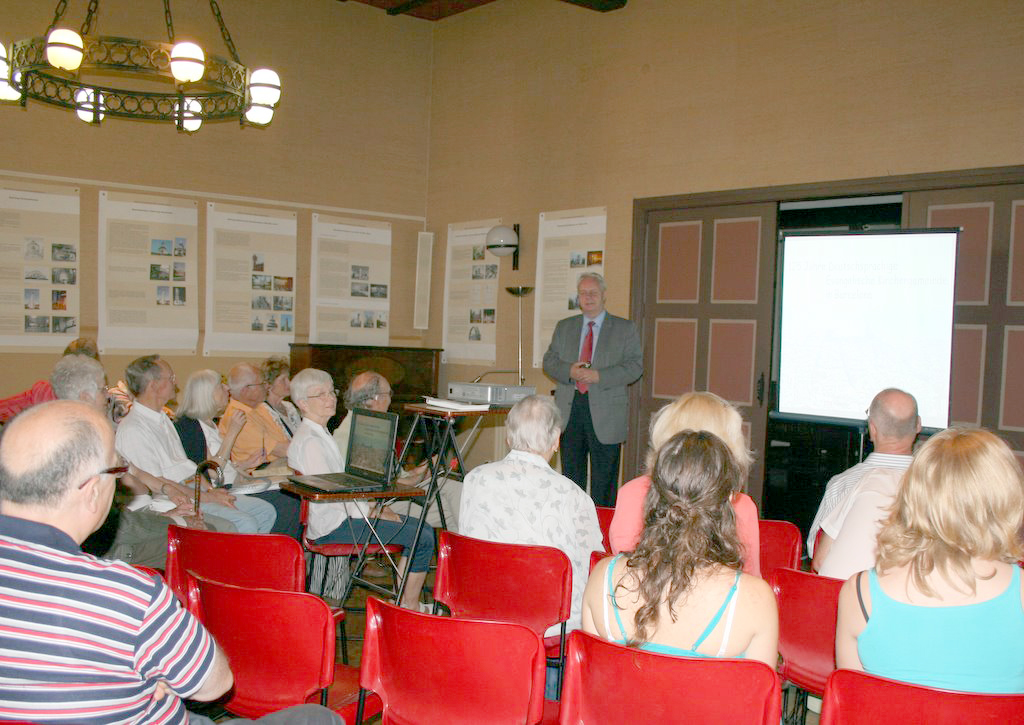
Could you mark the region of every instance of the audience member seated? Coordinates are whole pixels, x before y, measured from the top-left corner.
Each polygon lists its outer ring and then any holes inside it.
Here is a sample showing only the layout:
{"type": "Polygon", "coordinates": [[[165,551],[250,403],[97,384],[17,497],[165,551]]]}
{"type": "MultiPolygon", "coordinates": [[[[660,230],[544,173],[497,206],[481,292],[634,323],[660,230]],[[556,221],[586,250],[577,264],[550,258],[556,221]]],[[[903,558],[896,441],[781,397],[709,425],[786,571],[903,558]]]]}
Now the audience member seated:
{"type": "Polygon", "coordinates": [[[231,397],[219,424],[221,436],[226,438],[229,424],[236,412],[244,413],[246,420],[231,449],[231,460],[248,473],[254,468],[264,468],[287,457],[290,437],[272,413],[269,406],[263,405],[267,396],[267,385],[261,372],[250,363],[242,362],[232,367],[227,378],[231,397]],[[245,466],[253,461],[257,461],[251,466],[245,466]]]}
{"type": "Polygon", "coordinates": [[[301,423],[301,415],[293,403],[286,399],[290,394],[290,367],[288,361],[280,357],[271,357],[262,362],[261,369],[267,389],[266,399],[264,405],[268,407],[271,414],[279,425],[283,428],[289,439],[293,436],[301,423]]]}
{"type": "MultiPolygon", "coordinates": [[[[572,607],[568,630],[579,629],[581,620],[582,597],[588,575],[591,551],[602,550],[602,538],[593,501],[588,494],[571,480],[553,470],[548,462],[560,446],[561,416],[551,397],[532,395],[518,402],[508,413],[506,440],[511,451],[503,460],[475,467],[466,477],[462,497],[460,533],[480,539],[504,543],[556,547],[566,554],[572,564],[572,607]]],[[[557,624],[548,634],[558,634],[557,624]]]]}
{"type": "Polygon", "coordinates": [[[739,657],[762,661],[774,669],[777,665],[778,617],[775,597],[769,585],[760,578],[742,572],[742,556],[731,499],[743,470],[723,441],[710,432],[683,431],[660,446],[652,468],[652,481],[645,507],[645,526],[634,552],[603,560],[594,567],[584,595],[583,630],[612,641],[659,653],[704,657],[739,657]]]}
{"type": "Polygon", "coordinates": [[[906,473],[891,512],[878,535],[877,562],[871,571],[858,573],[847,581],[840,594],[836,642],[837,666],[931,687],[982,693],[1024,693],[1024,592],[1018,560],[1024,558],[1020,524],[1024,518],[1024,479],[1014,454],[1003,441],[984,429],[951,429],[933,436],[919,449],[906,473]]]}
{"type": "MultiPolygon", "coordinates": [[[[37,404],[57,399],[50,382],[46,380],[38,380],[27,390],[4,399],[0,400],[0,424],[6,423],[22,411],[37,404]]],[[[89,338],[79,338],[69,343],[62,356],[81,355],[99,361],[99,354],[95,341],[89,338]]]]}
{"type": "MultiPolygon", "coordinates": [[[[415,535],[419,519],[398,515],[385,505],[372,513],[368,504],[362,501],[310,503],[307,530],[307,537],[317,543],[362,543],[372,535],[366,520],[369,516],[377,517],[374,526],[384,543],[403,546],[407,557],[411,551],[412,563],[403,594],[402,606],[417,610],[420,595],[434,550],[434,532],[430,526],[424,525],[417,541],[415,535]]],[[[337,391],[330,375],[322,370],[308,368],[296,374],[291,383],[291,396],[304,418],[288,449],[288,464],[305,475],[341,472],[345,467],[345,462],[337,445],[325,427],[327,422],[337,411],[337,391]]],[[[404,555],[399,567],[404,571],[404,555]]]]}
{"type": "MultiPolygon", "coordinates": [[[[81,551],[80,543],[104,521],[111,504],[118,469],[111,422],[93,406],[81,402],[61,401],[41,404],[13,420],[0,444],[0,587],[5,593],[0,606],[0,719],[39,722],[107,723],[112,722],[206,724],[212,720],[186,711],[181,698],[210,702],[229,690],[234,680],[228,663],[207,630],[183,608],[160,578],[150,578],[125,562],[99,560],[81,551]]],[[[276,712],[259,723],[341,723],[337,715],[316,705],[276,712]]]]}
{"type": "Polygon", "coordinates": [[[868,410],[868,431],[875,448],[863,461],[832,478],[828,483],[808,536],[808,551],[813,557],[812,569],[819,572],[851,511],[857,510],[853,520],[859,522],[849,530],[861,529],[862,536],[857,540],[849,534],[844,544],[860,562],[860,566],[843,562],[847,555],[839,554],[830,566],[831,576],[844,579],[853,573],[873,565],[874,538],[878,522],[883,516],[877,506],[888,506],[900,478],[910,464],[914,442],[921,429],[916,400],[912,395],[898,389],[890,388],[877,393],[868,410]],[[822,533],[821,543],[815,544],[819,529],[822,533]]]}
{"type": "MultiPolygon", "coordinates": [[[[117,428],[116,441],[118,452],[138,468],[154,476],[177,482],[194,477],[197,465],[187,457],[173,423],[162,411],[163,406],[175,395],[176,379],[169,364],[156,354],[135,359],[126,369],[126,382],[135,400],[128,413],[117,428]]],[[[273,506],[264,501],[246,496],[235,496],[221,489],[210,489],[203,479],[201,511],[229,521],[239,531],[245,533],[268,533],[273,526],[276,516],[273,506]]]]}
{"type": "MultiPolygon", "coordinates": [[[[731,498],[742,554],[744,572],[760,577],[758,513],[753,500],[741,490],[746,484],[752,458],[743,433],[741,415],[732,405],[711,392],[692,392],[684,395],[661,409],[652,417],[648,458],[648,472],[652,469],[658,450],[664,442],[683,430],[704,430],[714,434],[728,445],[739,468],[737,487],[731,498]]],[[[615,511],[609,530],[609,539],[613,553],[632,552],[639,541],[644,524],[644,502],[651,485],[651,474],[647,473],[623,485],[619,490],[615,511]]]]}
{"type": "MultiPolygon", "coordinates": [[[[223,413],[229,401],[228,389],[217,372],[207,369],[194,372],[185,384],[174,425],[188,458],[198,465],[209,458],[218,463],[222,471],[224,484],[230,486],[245,485],[248,477],[240,472],[229,456],[235,441],[246,422],[246,415],[237,409],[226,423],[226,434],[223,438],[214,419],[223,413]]],[[[283,533],[297,539],[301,537],[300,499],[277,489],[248,495],[271,504],[277,514],[271,533],[283,533]]],[[[243,470],[252,468],[261,461],[257,451],[250,459],[239,464],[243,470]]]]}
{"type": "MultiPolygon", "coordinates": [[[[377,372],[365,371],[354,376],[344,394],[344,403],[347,411],[361,409],[379,412],[388,412],[392,399],[391,386],[385,377],[377,372]]],[[[445,477],[439,483],[439,490],[445,514],[445,528],[455,532],[459,532],[459,518],[463,481],[445,477]]],[[[345,461],[346,457],[353,417],[347,413],[332,435],[345,461]]],[[[423,486],[427,475],[427,464],[422,464],[407,471],[401,470],[398,481],[404,485],[423,486]]],[[[420,517],[423,508],[417,503],[409,501],[395,505],[412,517],[420,517]]],[[[433,505],[428,512],[426,523],[435,528],[441,527],[441,521],[437,506],[433,505]]]]}

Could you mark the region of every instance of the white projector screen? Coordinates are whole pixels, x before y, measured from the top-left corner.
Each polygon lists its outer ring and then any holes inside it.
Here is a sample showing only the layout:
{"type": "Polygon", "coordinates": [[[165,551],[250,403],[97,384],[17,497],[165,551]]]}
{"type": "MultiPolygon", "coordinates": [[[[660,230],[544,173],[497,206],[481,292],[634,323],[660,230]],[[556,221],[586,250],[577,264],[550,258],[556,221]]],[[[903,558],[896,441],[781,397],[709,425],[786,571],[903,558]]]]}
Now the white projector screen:
{"type": "Polygon", "coordinates": [[[783,255],[778,416],[805,419],[821,419],[830,422],[865,421],[865,410],[877,391],[894,386],[915,395],[924,427],[940,429],[948,427],[957,230],[925,230],[918,231],[811,234],[786,234],[782,242],[783,255]]]}

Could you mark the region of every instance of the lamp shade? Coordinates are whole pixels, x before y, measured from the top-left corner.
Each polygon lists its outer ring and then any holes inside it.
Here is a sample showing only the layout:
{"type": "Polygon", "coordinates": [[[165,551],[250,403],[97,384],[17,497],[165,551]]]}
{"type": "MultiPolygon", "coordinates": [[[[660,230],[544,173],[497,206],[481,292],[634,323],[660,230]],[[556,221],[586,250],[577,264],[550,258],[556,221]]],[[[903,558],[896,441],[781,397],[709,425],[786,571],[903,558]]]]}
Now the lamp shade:
{"type": "Polygon", "coordinates": [[[80,66],[84,56],[84,43],[80,35],[74,31],[66,28],[55,28],[48,36],[46,48],[46,59],[54,67],[68,71],[74,71],[80,66]]]}
{"type": "Polygon", "coordinates": [[[179,113],[181,117],[181,128],[188,133],[193,133],[199,130],[203,122],[200,114],[202,113],[202,106],[199,100],[195,98],[184,98],[179,113]]]}
{"type": "Polygon", "coordinates": [[[487,232],[485,245],[488,251],[497,256],[508,256],[513,254],[519,246],[519,240],[515,230],[507,226],[500,225],[492,228],[487,232]]]}
{"type": "Polygon", "coordinates": [[[272,120],[274,112],[273,108],[267,105],[254,103],[245,113],[245,120],[251,124],[262,126],[268,125],[272,120]]]}
{"type": "Polygon", "coordinates": [[[279,75],[271,69],[265,68],[259,68],[252,72],[249,83],[250,97],[253,103],[271,106],[276,106],[281,97],[281,87],[279,75]]]}
{"type": "Polygon", "coordinates": [[[10,71],[6,49],[1,43],[0,45],[0,101],[12,101],[20,99],[20,93],[11,86],[9,75],[10,71]]]}
{"type": "Polygon", "coordinates": [[[179,42],[172,48],[170,64],[172,74],[176,80],[182,83],[196,82],[203,77],[205,70],[205,56],[203,51],[197,44],[190,42],[179,42]]]}
{"type": "Polygon", "coordinates": [[[105,107],[102,94],[89,88],[80,88],[75,94],[76,113],[81,120],[90,123],[102,121],[105,116],[105,107]],[[97,112],[97,103],[98,105],[98,115],[97,112]]]}

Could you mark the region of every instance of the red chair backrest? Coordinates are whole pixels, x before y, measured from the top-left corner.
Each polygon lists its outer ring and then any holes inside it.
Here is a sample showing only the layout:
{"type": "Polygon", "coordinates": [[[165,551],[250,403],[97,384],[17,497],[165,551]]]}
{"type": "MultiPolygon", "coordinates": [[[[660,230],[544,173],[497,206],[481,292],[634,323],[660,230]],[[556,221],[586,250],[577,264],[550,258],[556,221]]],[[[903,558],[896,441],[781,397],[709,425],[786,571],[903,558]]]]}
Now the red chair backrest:
{"type": "Polygon", "coordinates": [[[837,670],[829,677],[824,693],[821,725],[872,725],[883,722],[927,723],[931,725],[955,725],[985,723],[1024,723],[1024,694],[1003,695],[954,692],[905,683],[852,670],[837,670]]]}
{"type": "Polygon", "coordinates": [[[304,592],[280,591],[224,584],[196,576],[204,623],[228,658],[234,677],[234,691],[224,706],[232,712],[247,717],[258,717],[288,706],[302,704],[312,695],[333,682],[335,663],[335,624],[329,606],[318,597],[304,592]]]}
{"type": "Polygon", "coordinates": [[[284,591],[305,591],[305,563],[303,550],[297,541],[287,536],[276,534],[240,534],[188,529],[172,525],[168,529],[168,552],[165,575],[169,585],[182,602],[194,613],[198,614],[195,591],[189,592],[188,572],[213,580],[240,586],[259,587],[284,591]]]}
{"type": "Polygon", "coordinates": [[[440,531],[434,598],[448,607],[454,617],[490,619],[523,624],[542,636],[548,627],[567,620],[571,615],[572,571],[568,557],[561,550],[551,547],[497,543],[463,536],[447,531],[440,531]]]}
{"type": "Polygon", "coordinates": [[[366,604],[366,624],[361,663],[360,686],[378,694],[383,702],[383,725],[414,723],[445,723],[449,725],[467,725],[539,722],[543,714],[544,700],[545,659],[543,643],[537,633],[519,624],[432,616],[395,607],[370,596],[366,604]]]}
{"type": "Polygon", "coordinates": [[[577,630],[570,633],[559,721],[560,725],[649,722],[736,723],[778,725],[781,711],[781,691],[778,677],[773,669],[761,662],[750,660],[682,657],[648,652],[608,642],[598,637],[577,630]]]}
{"type": "Polygon", "coordinates": [[[827,678],[835,670],[835,644],[838,600],[843,581],[789,568],[775,568],[768,579],[777,598],[779,613],[779,651],[782,661],[779,671],[782,678],[817,695],[823,692],[827,678]]]}
{"type": "Polygon", "coordinates": [[[615,513],[615,507],[608,507],[596,506],[597,517],[602,537],[602,542],[605,551],[611,553],[610,540],[610,526],[615,513]]]}
{"type": "Polygon", "coordinates": [[[802,543],[800,529],[789,521],[761,520],[759,522],[760,562],[760,570],[762,577],[767,577],[773,569],[783,567],[799,569],[802,552],[802,543]]]}

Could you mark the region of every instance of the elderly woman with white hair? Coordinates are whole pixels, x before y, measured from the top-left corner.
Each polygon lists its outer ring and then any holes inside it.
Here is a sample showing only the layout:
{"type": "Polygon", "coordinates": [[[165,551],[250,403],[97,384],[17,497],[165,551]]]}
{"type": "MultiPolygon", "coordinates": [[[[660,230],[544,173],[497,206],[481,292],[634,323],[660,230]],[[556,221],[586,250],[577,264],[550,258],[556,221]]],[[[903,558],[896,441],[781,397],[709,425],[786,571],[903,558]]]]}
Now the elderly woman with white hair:
{"type": "MultiPolygon", "coordinates": [[[[291,382],[291,398],[302,414],[302,422],[292,439],[288,449],[288,462],[291,467],[305,475],[342,472],[345,468],[345,456],[325,427],[328,420],[336,413],[338,393],[331,375],[322,370],[307,368],[295,375],[291,382]]],[[[412,561],[400,606],[417,609],[420,595],[434,550],[434,533],[431,527],[425,525],[416,540],[418,519],[397,514],[383,506],[373,526],[384,543],[399,545],[404,548],[403,563],[406,556],[411,556],[412,561]]],[[[358,501],[311,503],[307,528],[307,537],[317,543],[352,543],[366,541],[372,534],[366,520],[371,514],[368,503],[358,501]]]]}
{"type": "MultiPolygon", "coordinates": [[[[552,397],[533,395],[518,402],[508,413],[506,441],[511,450],[504,459],[476,467],[466,475],[461,503],[460,533],[475,538],[505,543],[548,546],[560,549],[568,556],[573,568],[572,606],[568,629],[578,629],[581,625],[581,602],[589,571],[590,552],[602,549],[602,539],[594,504],[590,497],[571,480],[553,470],[548,462],[559,448],[561,417],[552,397]]],[[[557,634],[557,624],[548,634],[557,634]]]]}

